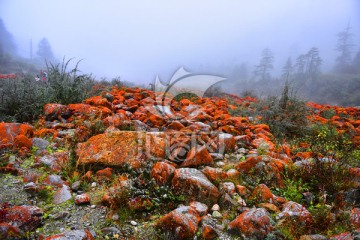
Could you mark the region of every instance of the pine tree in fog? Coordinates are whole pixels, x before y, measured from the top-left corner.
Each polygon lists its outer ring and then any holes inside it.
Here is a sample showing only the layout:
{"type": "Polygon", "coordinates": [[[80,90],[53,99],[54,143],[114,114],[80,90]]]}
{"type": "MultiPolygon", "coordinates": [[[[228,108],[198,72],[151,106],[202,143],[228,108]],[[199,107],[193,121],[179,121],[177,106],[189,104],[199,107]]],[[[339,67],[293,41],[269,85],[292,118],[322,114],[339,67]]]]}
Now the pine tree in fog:
{"type": "Polygon", "coordinates": [[[41,58],[47,61],[53,61],[54,59],[54,57],[53,52],[48,40],[46,38],[42,38],[38,44],[38,46],[37,55],[41,58]]]}
{"type": "Polygon", "coordinates": [[[271,79],[270,71],[273,69],[274,56],[272,52],[269,48],[265,48],[262,52],[262,57],[259,64],[255,66],[254,74],[254,78],[257,78],[263,81],[263,80],[267,80],[271,79]]]}
{"type": "Polygon", "coordinates": [[[336,59],[335,71],[341,73],[347,73],[351,72],[352,66],[351,67],[352,61],[352,59],[353,49],[355,45],[353,43],[353,35],[350,30],[351,29],[349,25],[345,28],[345,29],[337,34],[338,39],[337,43],[336,48],[339,54],[337,58],[336,59]]]}

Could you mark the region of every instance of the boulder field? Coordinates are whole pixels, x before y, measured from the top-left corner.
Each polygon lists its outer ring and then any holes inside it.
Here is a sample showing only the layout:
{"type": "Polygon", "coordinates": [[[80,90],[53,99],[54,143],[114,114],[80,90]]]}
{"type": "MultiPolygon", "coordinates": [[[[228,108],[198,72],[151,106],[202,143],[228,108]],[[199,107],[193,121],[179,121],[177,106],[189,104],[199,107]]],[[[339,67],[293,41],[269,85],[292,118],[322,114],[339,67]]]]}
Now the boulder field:
{"type": "MultiPolygon", "coordinates": [[[[299,196],[289,190],[288,174],[291,169],[305,169],[314,163],[314,154],[305,142],[280,142],[275,139],[269,126],[261,122],[261,118],[230,114],[233,109],[250,109],[257,100],[249,97],[243,98],[231,95],[221,98],[206,98],[173,100],[169,106],[158,108],[155,94],[150,89],[115,88],[79,103],[65,105],[51,103],[45,104],[43,114],[38,121],[31,125],[26,123],[0,123],[0,186],[0,239],[7,239],[235,239],[287,239],[291,236],[296,236],[300,239],[353,239],[360,236],[360,193],[359,189],[360,167],[351,165],[345,167],[346,174],[351,176],[352,188],[329,196],[324,191],[322,210],[337,221],[340,216],[348,216],[346,227],[336,232],[318,233],[316,225],[321,223],[312,214],[317,209],[311,199],[321,202],[318,196],[312,197],[304,181],[295,189],[301,191],[299,196]],[[302,229],[300,236],[288,225],[293,221],[300,223],[297,227],[302,229]],[[171,110],[172,114],[165,114],[164,109],[171,110]],[[292,201],[294,196],[299,202],[292,201]]],[[[360,109],[355,107],[340,107],[307,103],[310,113],[308,119],[309,124],[331,125],[341,134],[348,133],[356,151],[360,148],[360,109]],[[330,111],[332,116],[324,117],[330,111]]],[[[324,162],[337,161],[335,154],[333,159],[320,158],[324,162]]]]}

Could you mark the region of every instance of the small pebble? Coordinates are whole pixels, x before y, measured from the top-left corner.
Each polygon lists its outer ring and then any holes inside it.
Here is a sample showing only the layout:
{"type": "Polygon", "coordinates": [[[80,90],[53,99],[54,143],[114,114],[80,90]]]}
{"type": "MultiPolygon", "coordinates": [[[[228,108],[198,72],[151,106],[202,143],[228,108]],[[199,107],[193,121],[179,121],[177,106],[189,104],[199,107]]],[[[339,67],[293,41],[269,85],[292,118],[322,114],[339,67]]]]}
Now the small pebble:
{"type": "Polygon", "coordinates": [[[96,182],[92,182],[91,185],[91,187],[96,187],[97,186],[96,182]]]}
{"type": "Polygon", "coordinates": [[[132,220],[131,222],[130,220],[130,224],[133,226],[137,226],[139,224],[137,222],[132,220]]]}
{"type": "Polygon", "coordinates": [[[213,211],[219,211],[220,209],[219,205],[218,204],[214,204],[211,209],[213,211]]]}
{"type": "Polygon", "coordinates": [[[218,211],[213,211],[212,216],[214,218],[222,218],[222,214],[218,211]]]}
{"type": "Polygon", "coordinates": [[[119,220],[119,215],[115,214],[112,216],[112,220],[116,221],[119,220]]]}
{"type": "Polygon", "coordinates": [[[91,209],[95,209],[96,207],[96,205],[91,205],[91,209]]]}
{"type": "Polygon", "coordinates": [[[225,163],[221,161],[220,161],[215,164],[219,167],[221,167],[225,166],[225,163]]]}

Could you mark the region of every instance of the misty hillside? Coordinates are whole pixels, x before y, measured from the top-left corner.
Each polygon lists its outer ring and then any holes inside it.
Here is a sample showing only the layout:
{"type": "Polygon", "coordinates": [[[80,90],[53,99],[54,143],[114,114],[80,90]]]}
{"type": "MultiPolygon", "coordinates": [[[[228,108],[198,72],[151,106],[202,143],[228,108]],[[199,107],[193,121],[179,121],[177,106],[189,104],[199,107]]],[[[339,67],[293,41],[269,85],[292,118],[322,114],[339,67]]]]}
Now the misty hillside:
{"type": "Polygon", "coordinates": [[[98,86],[101,90],[100,94],[76,103],[47,103],[38,120],[32,123],[0,123],[0,149],[1,153],[0,178],[1,221],[0,235],[4,239],[109,239],[303,239],[316,237],[338,239],[358,235],[359,223],[360,109],[355,107],[340,107],[306,102],[290,97],[286,86],[281,97],[262,100],[251,97],[240,98],[234,95],[222,95],[222,97],[202,98],[186,94],[171,100],[170,111],[164,112],[154,104],[163,96],[146,89],[110,86],[98,86]]]}

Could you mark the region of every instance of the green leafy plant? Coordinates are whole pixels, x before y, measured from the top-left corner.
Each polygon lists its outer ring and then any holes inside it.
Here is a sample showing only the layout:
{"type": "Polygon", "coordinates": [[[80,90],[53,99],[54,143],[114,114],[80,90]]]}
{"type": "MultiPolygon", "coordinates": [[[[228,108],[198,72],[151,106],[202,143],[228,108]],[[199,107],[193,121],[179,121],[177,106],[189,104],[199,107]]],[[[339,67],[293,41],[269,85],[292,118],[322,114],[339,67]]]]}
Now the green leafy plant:
{"type": "Polygon", "coordinates": [[[269,97],[265,99],[261,100],[256,104],[257,112],[261,117],[261,121],[269,126],[273,135],[280,140],[285,138],[290,139],[297,137],[302,137],[306,135],[308,130],[307,127],[308,124],[306,116],[309,114],[309,110],[306,105],[305,102],[300,100],[295,97],[289,96],[286,92],[281,98],[275,97],[269,97]]]}

